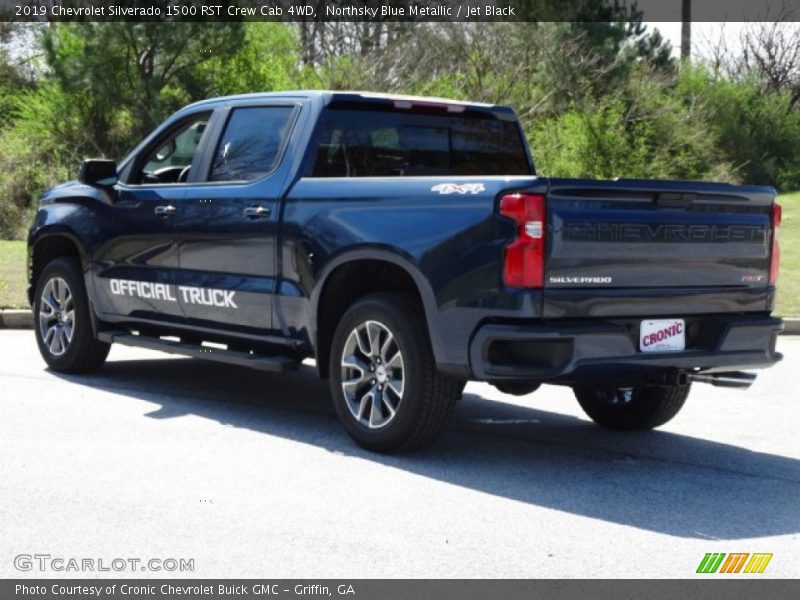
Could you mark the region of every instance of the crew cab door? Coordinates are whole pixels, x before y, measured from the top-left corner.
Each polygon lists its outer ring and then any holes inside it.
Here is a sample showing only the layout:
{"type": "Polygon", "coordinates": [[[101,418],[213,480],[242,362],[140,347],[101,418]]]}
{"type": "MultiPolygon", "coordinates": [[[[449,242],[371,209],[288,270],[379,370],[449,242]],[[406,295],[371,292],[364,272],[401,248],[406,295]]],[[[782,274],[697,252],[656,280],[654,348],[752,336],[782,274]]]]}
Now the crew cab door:
{"type": "Polygon", "coordinates": [[[176,215],[175,230],[179,246],[179,268],[176,281],[180,302],[190,325],[198,328],[253,335],[269,335],[273,328],[273,299],[276,283],[276,238],[278,230],[278,201],[287,176],[287,167],[281,164],[284,151],[300,107],[292,102],[261,101],[256,104],[239,104],[220,109],[220,117],[215,126],[209,146],[176,215]]]}
{"type": "Polygon", "coordinates": [[[140,321],[176,322],[182,320],[183,315],[174,284],[179,261],[174,229],[175,215],[188,187],[187,178],[201,156],[207,133],[212,121],[212,112],[207,110],[189,115],[168,126],[138,153],[131,164],[125,167],[113,196],[113,203],[105,214],[103,223],[95,233],[100,239],[94,255],[94,275],[97,309],[100,314],[140,321]]]}

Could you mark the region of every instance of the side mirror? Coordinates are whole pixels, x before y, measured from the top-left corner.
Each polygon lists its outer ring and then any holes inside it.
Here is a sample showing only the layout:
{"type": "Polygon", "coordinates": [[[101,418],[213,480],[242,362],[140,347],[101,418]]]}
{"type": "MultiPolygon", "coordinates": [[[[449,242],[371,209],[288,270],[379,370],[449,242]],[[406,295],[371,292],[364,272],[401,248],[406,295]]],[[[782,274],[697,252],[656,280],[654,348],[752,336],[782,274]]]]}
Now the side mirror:
{"type": "Polygon", "coordinates": [[[104,187],[110,187],[116,184],[118,180],[116,161],[104,159],[86,159],[81,164],[79,176],[79,181],[86,185],[104,187]]]}

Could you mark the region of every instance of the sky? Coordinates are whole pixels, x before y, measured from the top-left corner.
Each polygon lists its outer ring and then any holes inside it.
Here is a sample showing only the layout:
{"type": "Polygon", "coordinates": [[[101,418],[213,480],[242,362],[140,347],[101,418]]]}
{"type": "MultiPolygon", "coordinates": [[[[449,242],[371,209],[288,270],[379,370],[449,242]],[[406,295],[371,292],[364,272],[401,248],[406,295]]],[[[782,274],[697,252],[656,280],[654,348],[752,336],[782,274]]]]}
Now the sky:
{"type": "MultiPolygon", "coordinates": [[[[758,22],[745,22],[730,21],[726,22],[692,22],[692,56],[696,58],[709,58],[709,49],[715,47],[724,35],[728,50],[735,54],[739,53],[742,48],[740,40],[743,32],[749,27],[758,26],[758,22]]],[[[681,22],[659,22],[645,21],[649,32],[654,28],[659,30],[662,36],[672,44],[674,57],[680,57],[681,22]]],[[[800,22],[784,22],[781,27],[792,29],[796,31],[800,29],[800,22]]]]}
{"type": "MultiPolygon", "coordinates": [[[[703,50],[710,45],[712,46],[720,40],[721,36],[725,35],[730,49],[736,51],[740,46],[738,42],[741,32],[749,24],[741,22],[693,22],[692,27],[692,37],[693,55],[703,56],[703,50]]],[[[680,56],[681,32],[681,22],[647,22],[649,32],[654,28],[658,29],[662,36],[672,44],[674,57],[680,56]]]]}

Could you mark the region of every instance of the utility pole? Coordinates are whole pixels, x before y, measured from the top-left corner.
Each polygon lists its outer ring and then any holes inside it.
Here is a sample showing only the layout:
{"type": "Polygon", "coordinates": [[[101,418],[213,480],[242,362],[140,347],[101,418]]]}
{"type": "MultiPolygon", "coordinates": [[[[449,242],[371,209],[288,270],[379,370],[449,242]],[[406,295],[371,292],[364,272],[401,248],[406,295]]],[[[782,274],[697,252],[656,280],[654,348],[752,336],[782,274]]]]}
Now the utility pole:
{"type": "Polygon", "coordinates": [[[682,62],[690,60],[691,54],[691,0],[682,0],[681,15],[681,58],[682,62]]]}

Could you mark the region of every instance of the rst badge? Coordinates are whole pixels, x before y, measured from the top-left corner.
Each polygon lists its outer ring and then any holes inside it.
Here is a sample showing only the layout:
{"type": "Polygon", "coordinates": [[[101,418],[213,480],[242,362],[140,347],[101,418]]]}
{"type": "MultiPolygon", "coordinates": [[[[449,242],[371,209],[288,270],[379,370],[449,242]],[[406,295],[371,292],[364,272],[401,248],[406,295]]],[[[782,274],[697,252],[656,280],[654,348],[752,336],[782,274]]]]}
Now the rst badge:
{"type": "Polygon", "coordinates": [[[659,320],[646,320],[641,322],[640,331],[640,350],[643,352],[660,352],[683,351],[685,348],[685,323],[683,319],[661,319],[659,320]]]}
{"type": "Polygon", "coordinates": [[[468,194],[477,194],[486,190],[483,183],[466,183],[462,184],[450,183],[440,183],[432,187],[431,191],[444,195],[453,194],[459,194],[463,195],[468,194]]]}

